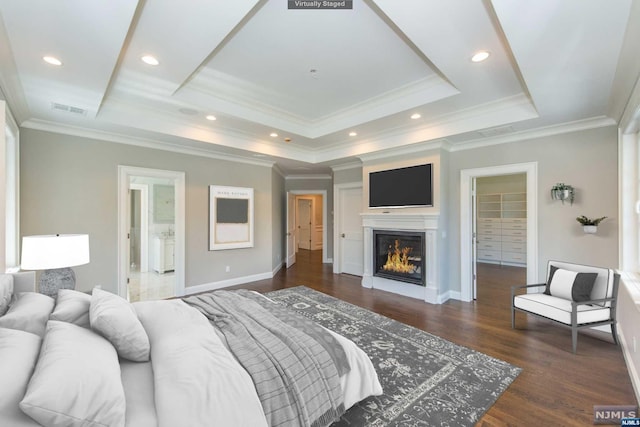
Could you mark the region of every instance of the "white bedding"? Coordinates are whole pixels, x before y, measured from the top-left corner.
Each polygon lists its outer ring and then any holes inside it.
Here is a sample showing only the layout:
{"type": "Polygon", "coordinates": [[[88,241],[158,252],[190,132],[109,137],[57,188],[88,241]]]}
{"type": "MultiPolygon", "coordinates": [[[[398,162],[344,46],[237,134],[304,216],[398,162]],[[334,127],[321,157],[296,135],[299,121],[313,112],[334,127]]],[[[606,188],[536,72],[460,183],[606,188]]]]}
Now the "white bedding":
{"type": "MultiPolygon", "coordinates": [[[[236,360],[217,331],[199,311],[180,300],[166,300],[134,303],[133,307],[149,339],[151,351],[151,362],[133,362],[122,358],[118,361],[115,351],[104,353],[105,357],[112,357],[119,369],[119,380],[122,384],[126,405],[124,425],[132,427],[197,426],[209,425],[243,427],[259,427],[267,425],[261,404],[250,376],[236,360]]],[[[368,356],[351,341],[329,330],[344,349],[352,370],[339,378],[346,408],[369,396],[382,394],[382,390],[376,373],[368,356]]],[[[25,361],[20,383],[4,390],[11,395],[3,397],[6,401],[19,402],[27,392],[31,374],[42,357],[39,346],[25,346],[20,360],[25,361]]],[[[0,404],[0,425],[40,425],[19,410],[9,411],[0,404]]],[[[3,349],[14,348],[31,336],[36,344],[41,338],[28,332],[16,333],[4,329],[5,341],[0,340],[3,349]]],[[[66,361],[65,371],[74,371],[73,359],[81,343],[65,346],[64,337],[50,343],[63,350],[69,347],[69,352],[61,355],[66,361]]],[[[93,340],[85,334],[98,334],[87,327],[83,336],[82,329],[74,329],[76,338],[92,346],[93,340]]],[[[78,365],[86,369],[101,370],[99,365],[87,364],[88,360],[78,360],[78,365]]],[[[55,398],[56,385],[47,383],[50,390],[43,399],[55,398]]],[[[95,390],[97,401],[112,398],[100,394],[110,390],[95,390]]],[[[64,382],[66,377],[51,366],[48,369],[64,382]]],[[[77,385],[81,388],[90,386],[93,375],[87,375],[87,383],[77,385]]],[[[86,402],[87,412],[94,410],[91,402],[86,402]]],[[[82,389],[80,395],[89,391],[82,389]]]]}

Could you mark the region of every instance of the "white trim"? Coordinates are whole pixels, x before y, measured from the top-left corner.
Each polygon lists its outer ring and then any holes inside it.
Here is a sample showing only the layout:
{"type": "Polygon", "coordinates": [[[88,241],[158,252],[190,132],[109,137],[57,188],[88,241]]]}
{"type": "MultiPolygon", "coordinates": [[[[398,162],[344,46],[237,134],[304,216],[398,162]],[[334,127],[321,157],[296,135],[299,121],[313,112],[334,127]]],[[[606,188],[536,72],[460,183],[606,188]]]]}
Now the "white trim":
{"type": "Polygon", "coordinates": [[[175,296],[183,296],[185,291],[185,205],[185,172],[161,170],[119,165],[118,170],[118,294],[126,299],[127,292],[127,254],[126,249],[128,244],[126,236],[127,232],[127,200],[130,177],[135,176],[169,179],[174,180],[176,213],[175,224],[175,296]]]}
{"type": "Polygon", "coordinates": [[[314,174],[312,175],[288,175],[284,178],[287,180],[308,180],[312,179],[319,180],[327,180],[332,179],[332,176],[327,174],[314,174]]]}
{"type": "Polygon", "coordinates": [[[471,301],[473,297],[472,238],[472,182],[473,178],[490,176],[526,173],[527,203],[527,283],[537,283],[538,273],[538,264],[537,197],[538,193],[537,186],[537,162],[525,163],[461,170],[460,175],[460,247],[461,291],[460,297],[462,301],[471,301]]]}
{"type": "MultiPolygon", "coordinates": [[[[327,226],[326,228],[327,220],[327,207],[328,203],[327,196],[327,190],[289,190],[287,193],[294,195],[294,196],[303,195],[317,194],[322,195],[323,201],[323,217],[322,250],[323,263],[328,263],[330,262],[327,256],[327,226]]],[[[295,214],[295,212],[289,212],[289,214],[295,214]]],[[[287,217],[287,225],[289,223],[287,217]]]]}
{"type": "Polygon", "coordinates": [[[636,210],[638,201],[640,197],[640,178],[639,174],[640,154],[639,146],[640,138],[638,134],[624,134],[619,128],[618,137],[618,210],[620,218],[620,226],[618,230],[619,240],[619,269],[629,271],[640,271],[640,248],[638,242],[640,234],[638,222],[639,214],[636,210]]]}
{"type": "MultiPolygon", "coordinates": [[[[360,182],[353,182],[349,183],[335,184],[333,187],[333,197],[334,201],[333,205],[334,209],[333,248],[333,256],[335,260],[333,263],[333,274],[342,274],[340,250],[340,241],[339,230],[341,229],[341,225],[340,221],[341,215],[340,213],[342,208],[340,201],[340,192],[346,189],[350,189],[363,188],[363,184],[360,182]]],[[[363,258],[364,254],[362,254],[363,258]]]]}
{"type": "Polygon", "coordinates": [[[9,108],[8,103],[5,103],[5,125],[6,129],[2,130],[5,134],[5,153],[6,157],[3,166],[5,170],[5,200],[7,204],[5,213],[6,215],[4,223],[6,235],[4,241],[6,253],[5,254],[6,267],[17,267],[20,263],[20,130],[9,108]]]}
{"type": "Polygon", "coordinates": [[[632,347],[628,343],[621,328],[619,326],[617,329],[617,333],[620,344],[621,345],[624,358],[631,382],[636,396],[636,400],[640,403],[640,373],[636,369],[635,365],[633,361],[632,347]]]}
{"type": "Polygon", "coordinates": [[[337,172],[335,171],[340,171],[349,170],[357,168],[362,168],[363,166],[362,162],[358,161],[359,162],[351,162],[346,164],[331,166],[332,171],[337,172]]]}

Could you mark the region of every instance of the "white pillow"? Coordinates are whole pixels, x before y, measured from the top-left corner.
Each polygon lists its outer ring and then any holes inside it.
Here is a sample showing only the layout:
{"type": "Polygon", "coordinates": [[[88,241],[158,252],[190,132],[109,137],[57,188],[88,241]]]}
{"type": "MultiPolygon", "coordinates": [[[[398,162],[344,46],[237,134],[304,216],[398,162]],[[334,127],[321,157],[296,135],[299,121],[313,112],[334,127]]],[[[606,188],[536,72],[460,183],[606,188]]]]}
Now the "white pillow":
{"type": "Polygon", "coordinates": [[[0,327],[20,330],[32,333],[42,337],[44,334],[47,321],[53,309],[55,302],[53,298],[39,293],[31,292],[22,292],[17,295],[17,299],[13,302],[5,315],[0,318],[0,327]]]}
{"type": "Polygon", "coordinates": [[[0,274],[0,316],[3,316],[7,311],[11,302],[12,297],[14,289],[13,276],[9,274],[0,274]]]}
{"type": "Polygon", "coordinates": [[[81,292],[69,289],[59,289],[55,306],[50,316],[50,320],[57,320],[72,323],[84,327],[90,327],[89,313],[91,300],[91,295],[81,292]]]}
{"type": "Polygon", "coordinates": [[[150,344],[147,334],[134,309],[128,301],[116,295],[100,289],[94,288],[91,299],[90,312],[90,327],[100,333],[112,343],[121,357],[133,361],[140,362],[149,361],[150,344]]]}
{"type": "Polygon", "coordinates": [[[22,411],[41,424],[47,426],[115,426],[125,426],[125,397],[120,375],[120,369],[116,352],[109,342],[90,330],[67,322],[49,321],[37,364],[26,393],[19,405],[22,411]]]}
{"type": "Polygon", "coordinates": [[[34,425],[34,421],[22,412],[18,406],[27,389],[27,385],[34,369],[40,348],[41,338],[31,333],[12,329],[0,328],[0,375],[2,382],[0,388],[0,425],[17,427],[34,425]]]}

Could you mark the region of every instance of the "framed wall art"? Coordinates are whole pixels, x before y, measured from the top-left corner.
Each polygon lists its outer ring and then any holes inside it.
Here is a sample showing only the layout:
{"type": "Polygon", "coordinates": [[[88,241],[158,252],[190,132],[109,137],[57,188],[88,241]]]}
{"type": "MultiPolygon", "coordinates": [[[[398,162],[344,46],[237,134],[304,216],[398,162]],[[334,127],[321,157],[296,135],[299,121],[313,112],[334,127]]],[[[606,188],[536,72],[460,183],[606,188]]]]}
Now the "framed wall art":
{"type": "Polygon", "coordinates": [[[219,250],[254,247],[254,188],[231,187],[210,185],[209,190],[209,250],[219,250]]]}

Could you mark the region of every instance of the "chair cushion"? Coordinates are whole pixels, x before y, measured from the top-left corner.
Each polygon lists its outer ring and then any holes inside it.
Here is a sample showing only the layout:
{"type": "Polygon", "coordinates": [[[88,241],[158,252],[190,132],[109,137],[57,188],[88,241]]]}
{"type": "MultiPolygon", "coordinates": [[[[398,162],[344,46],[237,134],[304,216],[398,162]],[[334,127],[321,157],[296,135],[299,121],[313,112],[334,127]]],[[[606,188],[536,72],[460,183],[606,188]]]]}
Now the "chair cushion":
{"type": "MultiPolygon", "coordinates": [[[[571,301],[566,299],[543,294],[526,294],[514,297],[514,306],[523,310],[549,318],[571,326],[571,317],[572,305],[571,301]]],[[[596,305],[579,305],[577,308],[577,324],[583,324],[610,320],[610,308],[596,305]]]]}
{"type": "Polygon", "coordinates": [[[555,266],[551,265],[549,271],[549,277],[545,291],[545,294],[579,302],[591,300],[591,293],[598,274],[596,273],[577,272],[559,268],[555,266]]]}

